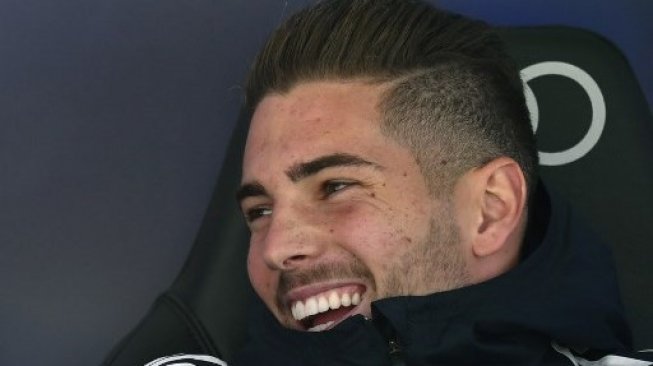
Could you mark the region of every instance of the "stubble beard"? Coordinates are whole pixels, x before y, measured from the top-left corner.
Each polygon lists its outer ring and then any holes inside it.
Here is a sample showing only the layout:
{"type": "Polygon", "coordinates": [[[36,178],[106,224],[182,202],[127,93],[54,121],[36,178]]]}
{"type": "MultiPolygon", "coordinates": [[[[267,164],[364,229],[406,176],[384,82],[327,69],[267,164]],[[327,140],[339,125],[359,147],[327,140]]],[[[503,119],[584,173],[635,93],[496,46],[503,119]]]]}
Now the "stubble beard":
{"type": "Polygon", "coordinates": [[[388,268],[387,275],[382,282],[382,293],[378,294],[380,298],[413,295],[425,295],[455,289],[470,284],[470,277],[462,251],[461,236],[453,215],[453,205],[451,200],[445,200],[436,214],[431,217],[428,234],[416,247],[400,256],[391,268],[388,268]]]}

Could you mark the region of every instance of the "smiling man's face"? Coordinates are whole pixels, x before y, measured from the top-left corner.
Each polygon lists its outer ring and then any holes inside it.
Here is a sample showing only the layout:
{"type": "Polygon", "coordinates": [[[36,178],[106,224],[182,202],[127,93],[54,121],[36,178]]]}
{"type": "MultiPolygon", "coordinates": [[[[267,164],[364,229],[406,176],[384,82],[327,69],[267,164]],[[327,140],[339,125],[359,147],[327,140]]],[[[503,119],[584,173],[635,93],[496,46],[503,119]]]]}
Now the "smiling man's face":
{"type": "Polygon", "coordinates": [[[321,330],[330,328],[347,317],[357,313],[371,318],[371,302],[381,298],[402,295],[422,295],[458,287],[467,282],[465,258],[456,224],[457,200],[454,195],[437,199],[428,191],[427,184],[410,150],[381,133],[378,105],[384,86],[359,82],[311,82],[298,85],[285,94],[266,96],[258,106],[252,119],[244,156],[242,184],[238,195],[251,232],[248,266],[249,276],[255,290],[278,320],[286,327],[301,330],[321,330]]]}

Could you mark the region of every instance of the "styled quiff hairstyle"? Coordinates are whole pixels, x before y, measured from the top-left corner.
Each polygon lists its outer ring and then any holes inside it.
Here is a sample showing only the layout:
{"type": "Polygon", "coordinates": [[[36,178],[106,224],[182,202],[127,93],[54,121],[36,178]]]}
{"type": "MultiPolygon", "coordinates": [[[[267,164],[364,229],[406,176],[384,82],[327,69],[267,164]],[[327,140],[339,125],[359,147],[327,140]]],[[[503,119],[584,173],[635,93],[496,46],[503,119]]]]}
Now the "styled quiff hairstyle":
{"type": "Polygon", "coordinates": [[[495,32],[487,24],[434,8],[422,2],[409,0],[327,0],[298,12],[287,20],[272,34],[253,64],[247,83],[246,108],[251,114],[266,95],[288,93],[296,84],[314,81],[359,81],[389,85],[379,105],[382,132],[410,149],[427,180],[434,195],[449,191],[459,176],[500,156],[511,157],[521,166],[531,193],[537,181],[537,152],[518,70],[495,32]]]}

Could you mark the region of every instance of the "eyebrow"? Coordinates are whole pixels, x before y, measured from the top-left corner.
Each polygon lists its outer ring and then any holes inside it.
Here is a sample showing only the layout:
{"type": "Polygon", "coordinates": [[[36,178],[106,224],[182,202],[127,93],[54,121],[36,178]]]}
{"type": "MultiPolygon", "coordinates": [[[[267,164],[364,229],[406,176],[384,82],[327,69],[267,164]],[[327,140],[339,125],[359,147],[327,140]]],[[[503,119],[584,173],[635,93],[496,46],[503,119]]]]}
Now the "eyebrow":
{"type": "Polygon", "coordinates": [[[256,182],[246,183],[239,187],[236,193],[236,198],[237,202],[241,202],[245,199],[249,197],[264,196],[268,195],[265,189],[260,183],[256,182]]]}
{"type": "MultiPolygon", "coordinates": [[[[381,165],[371,162],[353,154],[343,153],[335,153],[316,158],[310,161],[296,164],[291,167],[285,172],[291,181],[295,183],[310,176],[314,175],[327,168],[361,166],[368,166],[378,170],[384,169],[381,165]]],[[[236,193],[236,198],[239,203],[248,197],[267,196],[268,194],[263,185],[255,181],[249,183],[245,183],[239,187],[236,193]]]]}
{"type": "Polygon", "coordinates": [[[316,174],[325,169],[337,167],[360,166],[369,166],[379,170],[383,168],[375,163],[366,160],[356,155],[344,153],[337,153],[333,154],[322,156],[307,162],[296,164],[286,171],[286,174],[292,182],[296,182],[305,178],[316,174]]]}

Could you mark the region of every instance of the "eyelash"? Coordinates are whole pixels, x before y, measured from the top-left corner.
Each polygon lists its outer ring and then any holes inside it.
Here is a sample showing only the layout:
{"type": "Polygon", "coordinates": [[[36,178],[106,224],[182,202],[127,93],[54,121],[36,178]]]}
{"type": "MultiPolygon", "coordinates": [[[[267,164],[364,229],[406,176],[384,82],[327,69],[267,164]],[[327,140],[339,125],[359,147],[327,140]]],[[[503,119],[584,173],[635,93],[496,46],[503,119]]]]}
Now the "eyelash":
{"type": "MultiPolygon", "coordinates": [[[[327,199],[333,195],[351,186],[359,184],[355,181],[341,180],[328,180],[321,185],[321,189],[322,199],[327,199]]],[[[264,216],[270,215],[272,211],[271,207],[263,206],[258,206],[247,210],[245,213],[246,220],[249,222],[252,222],[264,216]]]]}
{"type": "Polygon", "coordinates": [[[321,189],[322,194],[324,199],[328,198],[333,195],[353,185],[358,184],[354,181],[344,180],[330,180],[323,183],[321,189]]]}
{"type": "Polygon", "coordinates": [[[264,207],[255,207],[247,210],[245,214],[246,219],[248,222],[252,222],[261,217],[267,215],[271,214],[272,209],[268,207],[262,206],[264,207]],[[263,211],[270,211],[267,213],[263,213],[263,211]]]}

